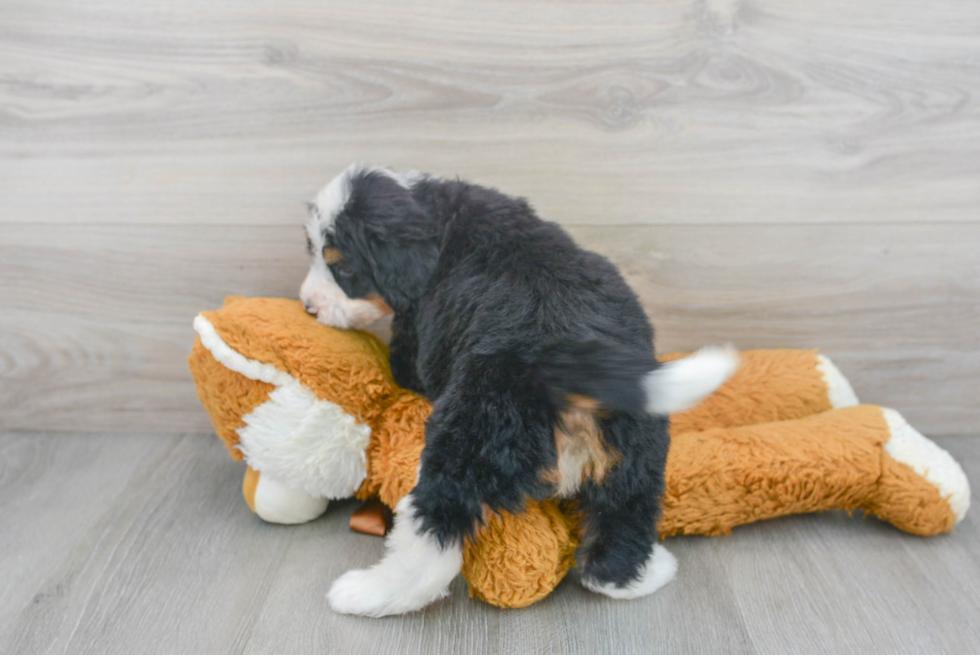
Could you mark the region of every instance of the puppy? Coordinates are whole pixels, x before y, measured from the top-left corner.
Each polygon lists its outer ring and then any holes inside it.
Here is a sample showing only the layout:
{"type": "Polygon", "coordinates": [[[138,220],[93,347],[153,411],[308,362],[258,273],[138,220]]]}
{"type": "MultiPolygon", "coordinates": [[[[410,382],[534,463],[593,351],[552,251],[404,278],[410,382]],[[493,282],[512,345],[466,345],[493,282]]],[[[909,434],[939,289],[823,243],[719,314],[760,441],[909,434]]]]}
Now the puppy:
{"type": "Polygon", "coordinates": [[[634,293],[607,259],[578,247],[558,225],[540,220],[526,201],[461,181],[354,164],[329,183],[311,206],[306,228],[313,263],[299,294],[308,311],[329,326],[360,329],[391,317],[391,367],[396,383],[426,396],[433,404],[416,485],[399,504],[383,560],[372,568],[348,572],[334,582],[327,599],[336,612],[380,616],[414,611],[448,594],[448,586],[461,569],[463,540],[476,537],[489,512],[521,512],[528,498],[575,497],[581,509],[583,532],[578,561],[584,586],[617,599],[648,595],[673,578],[677,561],[657,540],[656,530],[669,442],[667,415],[693,406],[721,385],[737,368],[737,356],[728,349],[706,349],[688,359],[661,365],[654,357],[652,329],[634,293]]]}

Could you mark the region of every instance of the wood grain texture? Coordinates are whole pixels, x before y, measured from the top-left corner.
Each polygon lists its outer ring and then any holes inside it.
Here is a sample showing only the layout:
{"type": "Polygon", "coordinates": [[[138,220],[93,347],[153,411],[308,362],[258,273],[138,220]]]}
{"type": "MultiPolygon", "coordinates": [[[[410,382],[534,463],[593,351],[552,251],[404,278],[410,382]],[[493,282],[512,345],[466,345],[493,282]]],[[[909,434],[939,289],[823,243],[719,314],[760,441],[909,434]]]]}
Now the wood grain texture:
{"type": "Polygon", "coordinates": [[[467,177],[531,199],[544,217],[574,228],[575,237],[621,264],[656,322],[662,349],[691,348],[710,341],[732,341],[741,347],[818,346],[837,359],[865,399],[898,407],[920,428],[932,434],[974,434],[978,423],[980,304],[975,263],[980,219],[980,5],[953,0],[874,3],[735,0],[569,2],[510,0],[457,3],[405,2],[195,2],[6,0],[0,14],[0,429],[52,429],[208,431],[184,364],[195,312],[219,305],[225,294],[293,296],[303,274],[301,225],[304,200],[348,161],[364,160],[467,177]]]}
{"type": "Polygon", "coordinates": [[[477,1],[453,4],[383,0],[347,3],[300,0],[249,3],[180,1],[68,3],[51,0],[7,0],[0,9],[0,180],[11,193],[0,193],[0,222],[293,224],[294,208],[352,159],[471,177],[533,199],[545,213],[567,224],[778,223],[976,221],[980,202],[979,4],[952,0],[855,3],[844,0],[669,0],[662,2],[477,1]]]}
{"type": "Polygon", "coordinates": [[[926,226],[747,226],[628,228],[575,228],[571,230],[581,244],[605,254],[620,267],[658,329],[658,348],[662,351],[689,350],[707,343],[731,342],[740,348],[819,348],[839,365],[862,401],[894,407],[931,434],[973,434],[980,419],[980,264],[980,229],[974,225],[941,224],[926,226]]]}
{"type": "Polygon", "coordinates": [[[210,431],[208,420],[199,407],[185,360],[195,336],[190,323],[199,311],[220,307],[226,294],[295,296],[307,266],[301,226],[257,227],[240,230],[210,226],[2,226],[0,230],[0,366],[0,425],[25,429],[137,429],[163,431],[210,431]]]}
{"type": "MultiPolygon", "coordinates": [[[[572,228],[573,236],[585,246],[610,256],[639,294],[658,331],[659,350],[690,350],[708,343],[731,342],[741,348],[819,347],[839,364],[863,400],[894,407],[927,434],[972,434],[980,420],[980,261],[980,225],[952,224],[924,226],[691,226],[572,228]]],[[[211,431],[185,364],[194,336],[190,323],[198,311],[219,307],[226,294],[296,296],[306,265],[301,227],[1,225],[0,230],[0,427],[4,429],[211,431]]]]}
{"type": "MultiPolygon", "coordinates": [[[[737,529],[731,537],[670,539],[667,544],[680,562],[679,578],[652,597],[624,603],[590,594],[569,578],[547,599],[524,610],[502,611],[468,598],[462,579],[453,584],[451,598],[414,615],[377,620],[337,616],[330,611],[324,597],[331,581],[347,569],[374,563],[382,553],[381,539],[349,532],[346,522],[357,503],[335,503],[323,518],[304,526],[270,526],[255,518],[239,495],[244,466],[230,461],[217,439],[196,435],[0,434],[0,518],[6,528],[0,541],[0,567],[6,579],[0,598],[0,652],[96,654],[271,653],[509,653],[576,653],[629,655],[646,652],[760,654],[855,652],[958,654],[972,652],[979,641],[980,563],[974,545],[980,536],[975,515],[969,515],[954,534],[928,539],[905,535],[882,523],[838,513],[790,517],[737,529]]],[[[974,480],[980,473],[980,437],[940,439],[974,480]]]]}

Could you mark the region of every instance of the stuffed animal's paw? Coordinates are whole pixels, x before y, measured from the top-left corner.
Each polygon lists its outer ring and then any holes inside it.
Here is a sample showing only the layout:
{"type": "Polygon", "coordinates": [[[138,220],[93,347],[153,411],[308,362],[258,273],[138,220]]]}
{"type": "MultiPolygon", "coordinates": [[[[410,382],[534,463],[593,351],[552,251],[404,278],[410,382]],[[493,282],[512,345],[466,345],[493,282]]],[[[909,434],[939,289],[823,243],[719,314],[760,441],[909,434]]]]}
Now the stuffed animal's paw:
{"type": "Polygon", "coordinates": [[[287,485],[276,477],[268,473],[264,473],[248,468],[243,486],[243,491],[247,504],[262,519],[267,522],[286,525],[306,523],[320,517],[326,510],[329,503],[328,498],[317,497],[287,485]]]}

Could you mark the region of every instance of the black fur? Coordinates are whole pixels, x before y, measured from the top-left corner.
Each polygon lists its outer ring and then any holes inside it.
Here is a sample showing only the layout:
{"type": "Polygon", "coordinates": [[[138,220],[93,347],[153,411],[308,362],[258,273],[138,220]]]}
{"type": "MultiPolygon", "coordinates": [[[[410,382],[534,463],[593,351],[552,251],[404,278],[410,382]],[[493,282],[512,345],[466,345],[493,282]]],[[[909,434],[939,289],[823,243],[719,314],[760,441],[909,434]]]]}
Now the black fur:
{"type": "Polygon", "coordinates": [[[606,442],[623,458],[601,483],[586,482],[579,492],[587,532],[581,552],[585,577],[623,585],[636,578],[654,543],[669,439],[667,417],[645,414],[641,377],[656,367],[652,329],[636,297],[615,268],[602,257],[579,248],[558,225],[540,220],[526,202],[467,182],[423,178],[409,190],[379,171],[353,175],[351,198],[336,219],[331,237],[351,274],[334,277],[351,298],[378,293],[396,311],[391,349],[392,370],[398,383],[425,395],[433,404],[414,502],[423,526],[445,545],[473,535],[486,509],[519,512],[528,497],[543,498],[555,492],[541,474],[558,462],[554,430],[569,393],[595,398],[608,408],[600,422],[606,442]]]}
{"type": "Polygon", "coordinates": [[[591,339],[586,341],[557,343],[544,349],[537,359],[536,367],[542,379],[552,392],[554,401],[559,402],[569,394],[581,395],[598,400],[604,407],[635,412],[645,412],[646,395],[636,381],[660,366],[652,352],[642,352],[607,341],[591,339]]]}

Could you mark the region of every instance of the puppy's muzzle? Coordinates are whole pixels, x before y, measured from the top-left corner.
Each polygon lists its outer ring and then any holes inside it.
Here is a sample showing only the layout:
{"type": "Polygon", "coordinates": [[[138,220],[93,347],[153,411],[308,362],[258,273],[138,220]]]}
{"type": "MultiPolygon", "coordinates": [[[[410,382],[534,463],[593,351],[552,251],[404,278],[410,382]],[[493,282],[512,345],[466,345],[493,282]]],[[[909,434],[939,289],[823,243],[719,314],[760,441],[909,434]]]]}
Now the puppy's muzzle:
{"type": "Polygon", "coordinates": [[[363,329],[393,312],[380,298],[370,299],[350,299],[336,283],[329,274],[312,267],[300,290],[300,298],[306,311],[316,317],[318,321],[328,326],[345,329],[363,329]]]}

